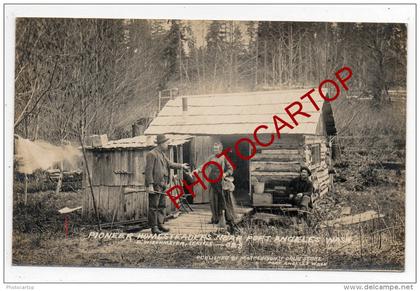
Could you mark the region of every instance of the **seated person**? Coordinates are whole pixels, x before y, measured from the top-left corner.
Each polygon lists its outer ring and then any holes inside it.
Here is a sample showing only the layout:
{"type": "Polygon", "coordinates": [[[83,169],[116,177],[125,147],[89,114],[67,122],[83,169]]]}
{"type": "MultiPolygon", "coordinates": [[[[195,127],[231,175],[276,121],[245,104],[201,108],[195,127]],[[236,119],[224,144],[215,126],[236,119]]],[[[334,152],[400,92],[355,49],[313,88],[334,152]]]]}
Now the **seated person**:
{"type": "Polygon", "coordinates": [[[293,204],[294,204],[305,210],[312,206],[311,199],[312,194],[314,189],[312,183],[309,179],[309,176],[311,176],[311,172],[308,167],[302,166],[300,169],[300,176],[292,180],[289,185],[288,189],[289,197],[293,204]]]}

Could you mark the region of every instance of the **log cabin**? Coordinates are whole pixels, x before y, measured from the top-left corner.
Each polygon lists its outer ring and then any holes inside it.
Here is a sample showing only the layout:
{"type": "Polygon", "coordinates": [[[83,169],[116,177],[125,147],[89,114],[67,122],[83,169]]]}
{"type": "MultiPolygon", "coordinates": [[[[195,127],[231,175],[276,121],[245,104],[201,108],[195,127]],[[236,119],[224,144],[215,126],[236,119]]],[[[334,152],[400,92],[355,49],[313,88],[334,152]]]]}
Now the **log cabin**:
{"type": "MultiPolygon", "coordinates": [[[[225,148],[229,147],[233,149],[236,141],[241,138],[246,137],[252,139],[255,128],[262,124],[272,124],[274,114],[285,120],[290,120],[283,109],[293,102],[299,100],[302,104],[305,112],[309,113],[310,117],[296,116],[300,124],[292,129],[286,127],[281,130],[281,139],[275,139],[274,143],[267,147],[257,147],[257,154],[249,161],[241,159],[232,152],[228,155],[237,166],[234,173],[235,183],[235,189],[234,196],[238,205],[259,207],[263,206],[274,207],[282,204],[287,196],[286,188],[291,179],[299,175],[299,170],[302,165],[308,166],[312,172],[311,178],[316,189],[315,197],[325,195],[331,187],[331,179],[329,172],[332,156],[332,139],[335,135],[336,131],[331,104],[325,101],[315,92],[311,95],[320,109],[316,111],[307,98],[302,100],[299,98],[307,93],[307,89],[287,90],[184,96],[180,96],[168,101],[145,131],[145,135],[167,134],[186,135],[193,136],[183,147],[183,161],[189,163],[193,168],[198,167],[212,154],[213,143],[217,141],[221,142],[225,148]],[[254,191],[262,182],[265,190],[254,191]]],[[[200,187],[196,192],[194,203],[209,203],[209,186],[206,191],[200,187]]],[[[276,129],[270,125],[263,134],[259,134],[259,138],[269,140],[272,134],[276,134],[276,129]]],[[[241,142],[239,150],[243,153],[250,153],[250,148],[248,144],[241,142]]]]}

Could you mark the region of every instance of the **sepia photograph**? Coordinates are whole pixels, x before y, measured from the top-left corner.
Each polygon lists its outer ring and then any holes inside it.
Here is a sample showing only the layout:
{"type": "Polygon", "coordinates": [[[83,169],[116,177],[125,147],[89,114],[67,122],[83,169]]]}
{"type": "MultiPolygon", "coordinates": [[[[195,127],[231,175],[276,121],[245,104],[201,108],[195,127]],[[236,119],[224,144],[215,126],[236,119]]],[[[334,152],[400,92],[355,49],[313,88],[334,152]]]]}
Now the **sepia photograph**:
{"type": "Polygon", "coordinates": [[[11,259],[13,266],[50,267],[99,267],[241,270],[405,272],[406,268],[406,194],[406,183],[408,24],[401,22],[377,22],[205,19],[16,17],[15,25],[13,152],[12,239],[11,259]]]}

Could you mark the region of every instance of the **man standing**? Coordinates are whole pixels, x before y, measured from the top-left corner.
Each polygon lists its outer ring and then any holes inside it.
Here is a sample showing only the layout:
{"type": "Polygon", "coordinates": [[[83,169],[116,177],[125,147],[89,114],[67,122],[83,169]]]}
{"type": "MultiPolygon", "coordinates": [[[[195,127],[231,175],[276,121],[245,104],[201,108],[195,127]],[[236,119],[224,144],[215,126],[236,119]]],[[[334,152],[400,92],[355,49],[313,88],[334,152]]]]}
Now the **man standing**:
{"type": "Polygon", "coordinates": [[[160,234],[163,232],[167,232],[170,230],[163,226],[165,217],[165,192],[169,183],[170,168],[177,169],[189,169],[188,165],[185,163],[183,164],[175,163],[169,160],[165,153],[168,149],[169,138],[164,135],[157,135],[157,146],[146,155],[145,182],[147,188],[148,186],[149,198],[149,224],[153,234],[160,234]]]}

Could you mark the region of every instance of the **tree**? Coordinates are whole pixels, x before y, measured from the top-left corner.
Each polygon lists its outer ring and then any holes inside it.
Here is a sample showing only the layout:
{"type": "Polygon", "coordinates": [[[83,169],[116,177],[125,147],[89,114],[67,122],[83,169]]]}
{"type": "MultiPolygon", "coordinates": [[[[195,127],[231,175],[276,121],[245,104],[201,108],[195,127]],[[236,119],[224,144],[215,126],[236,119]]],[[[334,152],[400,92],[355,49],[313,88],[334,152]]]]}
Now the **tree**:
{"type": "MultiPolygon", "coordinates": [[[[126,121],[127,113],[124,109],[133,107],[133,103],[138,103],[139,96],[154,97],[164,70],[157,43],[153,41],[148,23],[106,19],[20,19],[17,23],[16,80],[15,84],[16,94],[15,132],[26,137],[42,138],[59,144],[64,139],[75,140],[78,134],[84,136],[94,133],[107,133],[110,137],[116,133],[116,128],[126,121]],[[150,41],[144,41],[148,36],[150,41]]],[[[139,111],[131,113],[135,116],[139,111]]]]}
{"type": "MultiPolygon", "coordinates": [[[[370,75],[368,86],[372,92],[374,99],[380,102],[389,99],[388,91],[391,85],[396,85],[396,82],[392,80],[394,71],[393,68],[395,64],[405,67],[406,61],[406,52],[404,43],[406,39],[406,27],[402,24],[388,24],[364,24],[359,26],[359,34],[365,49],[366,54],[369,59],[370,66],[368,66],[370,75]]],[[[401,78],[405,81],[405,77],[401,78]]]]}
{"type": "Polygon", "coordinates": [[[238,91],[267,89],[287,86],[312,87],[343,66],[350,66],[354,73],[351,81],[350,94],[371,94],[378,103],[388,100],[388,89],[404,86],[406,82],[406,47],[407,29],[404,24],[354,23],[319,23],[263,21],[243,24],[236,21],[222,21],[200,22],[206,27],[205,46],[197,46],[192,27],[197,22],[191,21],[86,19],[18,18],[16,24],[15,110],[15,133],[31,139],[41,138],[56,143],[66,140],[75,140],[78,135],[105,133],[111,137],[123,137],[129,127],[144,114],[157,110],[157,91],[171,87],[181,88],[181,94],[238,91]]]}

